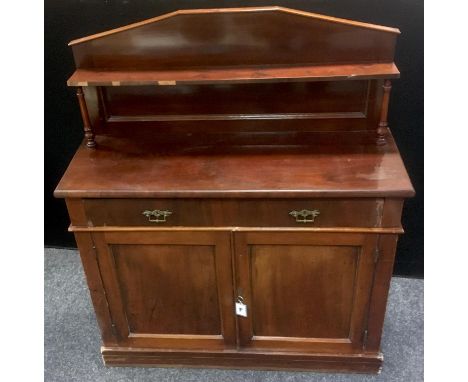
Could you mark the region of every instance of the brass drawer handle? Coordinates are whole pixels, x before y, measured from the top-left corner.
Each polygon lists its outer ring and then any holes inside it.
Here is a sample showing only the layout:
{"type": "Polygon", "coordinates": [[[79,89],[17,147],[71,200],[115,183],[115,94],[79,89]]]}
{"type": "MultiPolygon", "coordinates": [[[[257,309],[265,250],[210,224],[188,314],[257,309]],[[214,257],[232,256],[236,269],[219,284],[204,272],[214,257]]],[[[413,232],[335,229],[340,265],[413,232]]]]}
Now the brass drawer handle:
{"type": "Polygon", "coordinates": [[[151,211],[149,210],[145,210],[142,214],[148,217],[149,222],[156,222],[154,223],[166,222],[166,217],[170,216],[173,212],[166,210],[155,210],[151,211]]]}
{"type": "Polygon", "coordinates": [[[294,210],[288,213],[295,218],[297,223],[310,223],[314,222],[315,218],[320,214],[320,211],[315,209],[316,210],[308,210],[304,209],[299,211],[294,210]]]}

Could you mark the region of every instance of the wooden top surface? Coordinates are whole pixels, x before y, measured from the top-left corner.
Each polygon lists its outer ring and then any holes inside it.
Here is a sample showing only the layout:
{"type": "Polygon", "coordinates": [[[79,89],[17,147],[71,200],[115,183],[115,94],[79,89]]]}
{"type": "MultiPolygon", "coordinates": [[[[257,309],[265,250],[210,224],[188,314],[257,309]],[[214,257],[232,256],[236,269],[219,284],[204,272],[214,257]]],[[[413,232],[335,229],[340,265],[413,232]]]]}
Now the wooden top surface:
{"type": "Polygon", "coordinates": [[[139,139],[135,137],[97,135],[97,149],[89,149],[81,145],[55,191],[55,197],[129,198],[150,197],[195,197],[233,198],[316,197],[408,197],[415,194],[393,139],[389,134],[386,146],[376,146],[374,133],[303,133],[243,135],[219,135],[195,134],[176,139],[163,134],[158,135],[154,129],[152,139],[139,139]]]}
{"type": "Polygon", "coordinates": [[[379,63],[375,64],[339,65],[324,65],[289,67],[278,67],[226,68],[179,70],[162,70],[156,71],[152,70],[138,71],[110,71],[77,69],[67,82],[68,86],[131,86],[154,85],[199,84],[226,83],[244,83],[267,82],[298,81],[347,80],[381,78],[390,79],[399,77],[399,72],[394,63],[379,63]]]}

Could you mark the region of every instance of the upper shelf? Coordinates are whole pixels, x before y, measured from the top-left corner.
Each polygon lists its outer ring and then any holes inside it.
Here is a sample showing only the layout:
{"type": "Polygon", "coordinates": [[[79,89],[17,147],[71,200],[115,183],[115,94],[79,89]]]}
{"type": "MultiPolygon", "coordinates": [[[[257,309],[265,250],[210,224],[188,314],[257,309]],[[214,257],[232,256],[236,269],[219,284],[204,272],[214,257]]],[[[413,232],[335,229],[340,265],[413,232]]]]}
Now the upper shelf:
{"type": "Polygon", "coordinates": [[[400,74],[393,63],[396,38],[400,33],[398,29],[342,19],[278,7],[252,7],[219,9],[181,10],[116,29],[76,40],[71,43],[77,70],[68,81],[69,86],[100,85],[104,86],[139,85],[171,85],[179,83],[223,83],[281,81],[307,81],[379,78],[395,78],[400,74]]]}
{"type": "Polygon", "coordinates": [[[393,63],[376,63],[378,64],[336,65],[322,65],[293,67],[237,68],[223,68],[179,70],[111,71],[84,69],[77,69],[67,82],[68,86],[115,86],[196,84],[225,83],[307,81],[336,80],[344,80],[378,78],[399,78],[399,71],[393,63]]]}

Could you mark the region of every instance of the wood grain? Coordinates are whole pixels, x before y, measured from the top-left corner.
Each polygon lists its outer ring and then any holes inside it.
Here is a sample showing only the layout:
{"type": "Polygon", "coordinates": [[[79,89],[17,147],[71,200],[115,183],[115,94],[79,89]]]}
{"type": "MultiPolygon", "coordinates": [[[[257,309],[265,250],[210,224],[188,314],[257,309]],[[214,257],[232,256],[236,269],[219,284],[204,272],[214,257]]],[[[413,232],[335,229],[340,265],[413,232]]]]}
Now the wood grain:
{"type": "MultiPolygon", "coordinates": [[[[87,104],[99,106],[105,127],[103,133],[110,129],[121,130],[130,125],[137,129],[150,125],[157,127],[159,122],[185,122],[196,121],[202,124],[203,131],[209,132],[208,120],[217,133],[234,123],[236,131],[241,128],[253,131],[260,129],[285,129],[292,131],[308,129],[313,131],[334,130],[349,131],[374,130],[379,121],[381,102],[382,80],[365,80],[343,81],[258,83],[233,84],[158,86],[126,86],[98,87],[101,91],[101,105],[88,96],[87,104]]],[[[182,128],[188,125],[182,123],[175,126],[182,128]]],[[[200,128],[192,128],[191,134],[200,128]]],[[[101,131],[100,126],[96,126],[96,131],[101,131]]]]}
{"type": "Polygon", "coordinates": [[[392,63],[396,39],[399,33],[397,29],[350,21],[277,7],[258,8],[211,9],[201,10],[185,10],[165,15],[115,30],[71,42],[77,68],[136,69],[152,70],[164,68],[222,67],[272,65],[328,64],[371,63],[392,63]]]}
{"type": "Polygon", "coordinates": [[[216,272],[213,246],[185,246],[169,244],[149,245],[128,244],[110,246],[115,263],[118,282],[121,290],[127,318],[131,333],[192,334],[204,334],[221,335],[221,325],[217,300],[216,272]],[[180,277],[181,271],[184,271],[184,278],[180,277]]]}
{"type": "MultiPolygon", "coordinates": [[[[76,232],[74,235],[78,247],[81,260],[94,310],[101,334],[103,343],[108,346],[118,346],[116,334],[113,329],[113,324],[107,301],[106,293],[104,288],[100,269],[97,261],[96,248],[90,232],[76,232]]],[[[77,224],[82,224],[86,222],[86,218],[82,201],[78,199],[66,200],[66,202],[71,221],[77,224]]]]}
{"type": "Polygon", "coordinates": [[[194,348],[221,348],[235,345],[235,326],[233,312],[231,264],[229,233],[224,232],[166,232],[154,233],[134,232],[124,234],[107,233],[93,234],[98,253],[98,259],[110,309],[118,336],[118,343],[123,346],[194,348]]]}
{"type": "Polygon", "coordinates": [[[222,352],[206,351],[201,358],[198,352],[170,350],[163,351],[150,349],[142,349],[114,347],[103,347],[101,351],[106,365],[113,366],[128,366],[132,365],[145,366],[176,367],[191,367],[216,368],[274,370],[282,369],[289,370],[311,370],[371,373],[379,373],[382,363],[382,355],[378,353],[336,354],[293,353],[289,352],[251,351],[247,354],[236,351],[223,350],[222,352]]]}
{"type": "Polygon", "coordinates": [[[94,134],[91,123],[82,87],[78,86],[76,94],[79,102],[80,110],[83,122],[83,126],[86,142],[87,147],[94,148],[96,144],[94,140],[94,134]]]}
{"type": "Polygon", "coordinates": [[[274,134],[261,140],[269,140],[271,145],[259,144],[255,146],[251,135],[230,137],[226,135],[213,137],[212,143],[208,137],[197,142],[197,137],[191,134],[189,142],[173,141],[170,146],[163,141],[169,137],[163,135],[147,140],[133,137],[97,136],[96,141],[101,149],[93,151],[81,146],[55,191],[56,197],[121,198],[224,197],[244,198],[299,197],[406,197],[415,194],[393,139],[389,135],[387,146],[375,147],[375,133],[364,134],[298,134],[283,140],[280,134],[274,134]],[[230,139],[237,144],[230,145],[230,139]],[[239,143],[243,138],[244,144],[239,143]]]}
{"type": "Polygon", "coordinates": [[[169,230],[173,232],[196,231],[200,232],[209,231],[230,231],[234,232],[239,231],[245,232],[252,231],[279,232],[330,233],[360,233],[383,234],[388,234],[392,235],[399,234],[403,234],[404,230],[400,227],[388,228],[345,227],[329,227],[325,228],[321,227],[299,228],[271,227],[238,227],[234,226],[214,227],[179,227],[175,226],[167,227],[149,227],[141,226],[119,227],[112,226],[102,227],[83,227],[70,225],[69,230],[71,232],[164,232],[169,230]]]}
{"type": "Polygon", "coordinates": [[[358,248],[350,246],[312,246],[302,245],[299,240],[296,245],[281,246],[264,244],[250,246],[250,268],[252,299],[253,332],[255,336],[274,337],[348,338],[355,283],[355,278],[358,256],[358,248]],[[307,303],[297,300],[297,296],[302,296],[306,294],[307,303]]]}
{"type": "Polygon", "coordinates": [[[381,219],[383,199],[360,198],[352,199],[279,199],[264,201],[252,199],[240,199],[236,200],[199,198],[199,199],[88,199],[83,201],[86,211],[88,224],[93,227],[106,226],[122,227],[139,226],[163,226],[167,227],[182,226],[195,227],[200,226],[211,227],[215,226],[264,227],[294,227],[298,228],[317,227],[378,227],[381,219]],[[294,217],[289,214],[293,210],[300,211],[304,209],[317,210],[321,213],[311,223],[298,223],[294,217]],[[160,210],[170,211],[171,215],[166,218],[166,222],[152,223],[142,212],[147,211],[160,210]]]}
{"type": "Polygon", "coordinates": [[[380,346],[388,296],[393,269],[395,256],[396,247],[398,236],[396,235],[380,236],[379,243],[379,251],[375,270],[368,316],[368,336],[366,346],[366,350],[371,351],[378,351],[380,346]]]}
{"type": "Polygon", "coordinates": [[[398,234],[404,232],[400,223],[403,199],[415,194],[388,126],[390,80],[400,75],[393,61],[399,30],[278,7],[182,10],[71,42],[77,69],[67,83],[77,88],[86,136],[56,190],[56,197],[65,197],[91,295],[103,341],[102,355],[106,365],[173,366],[376,372],[381,368],[380,342],[398,234]],[[314,222],[298,223],[291,211],[319,210],[314,222]],[[170,210],[166,222],[150,222],[142,211],[170,210]],[[236,315],[235,301],[246,303],[247,317],[236,315]]]}
{"type": "Polygon", "coordinates": [[[104,32],[92,35],[71,41],[68,45],[74,45],[100,38],[113,34],[118,33],[137,28],[171,17],[182,14],[201,14],[224,13],[228,13],[274,11],[279,11],[301,16],[311,17],[324,20],[328,22],[348,25],[398,34],[401,32],[397,29],[368,23],[363,23],[358,21],[333,17],[329,16],[282,7],[276,6],[268,6],[266,7],[219,8],[209,9],[194,9],[180,10],[128,25],[104,32]]]}
{"type": "Polygon", "coordinates": [[[234,234],[237,277],[236,289],[250,309],[250,315],[246,317],[238,317],[239,339],[241,346],[254,349],[270,349],[298,351],[335,352],[348,353],[362,347],[369,296],[365,291],[371,288],[374,263],[373,254],[376,248],[377,235],[293,233],[240,232],[234,234]]]}
{"type": "Polygon", "coordinates": [[[108,122],[127,121],[134,122],[149,121],[213,119],[220,120],[229,119],[268,118],[293,118],[304,119],[321,118],[319,119],[346,117],[365,118],[367,114],[367,106],[374,96],[376,88],[373,81],[332,81],[297,83],[283,83],[223,85],[201,85],[155,86],[107,87],[104,99],[108,122]],[[284,102],[286,93],[289,102],[284,102]]]}
{"type": "Polygon", "coordinates": [[[399,78],[400,74],[394,63],[370,63],[366,64],[342,65],[324,65],[281,67],[269,67],[227,68],[179,70],[149,70],[133,71],[127,70],[77,69],[67,81],[68,86],[143,86],[147,85],[156,86],[186,85],[190,84],[243,83],[286,82],[303,81],[358,80],[382,78],[399,78]]]}

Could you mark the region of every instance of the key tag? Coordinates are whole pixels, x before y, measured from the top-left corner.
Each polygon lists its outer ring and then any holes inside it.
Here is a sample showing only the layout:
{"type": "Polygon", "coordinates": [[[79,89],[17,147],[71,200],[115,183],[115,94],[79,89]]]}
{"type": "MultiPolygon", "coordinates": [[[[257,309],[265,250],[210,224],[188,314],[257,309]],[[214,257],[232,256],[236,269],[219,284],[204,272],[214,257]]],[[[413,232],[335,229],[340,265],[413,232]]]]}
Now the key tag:
{"type": "Polygon", "coordinates": [[[243,317],[247,317],[247,305],[245,305],[242,296],[239,296],[235,305],[236,313],[236,315],[243,317]]]}

